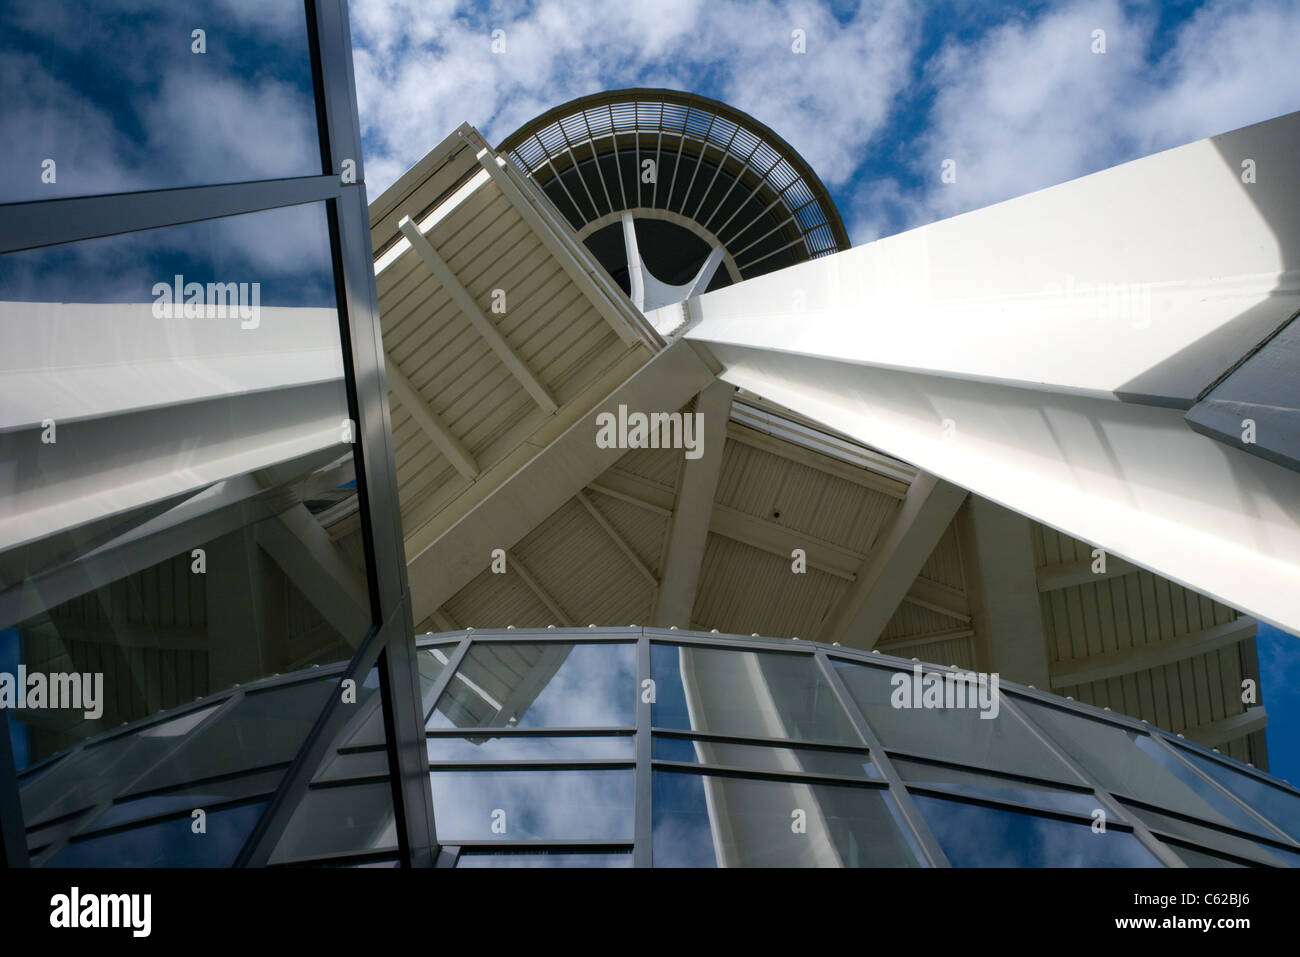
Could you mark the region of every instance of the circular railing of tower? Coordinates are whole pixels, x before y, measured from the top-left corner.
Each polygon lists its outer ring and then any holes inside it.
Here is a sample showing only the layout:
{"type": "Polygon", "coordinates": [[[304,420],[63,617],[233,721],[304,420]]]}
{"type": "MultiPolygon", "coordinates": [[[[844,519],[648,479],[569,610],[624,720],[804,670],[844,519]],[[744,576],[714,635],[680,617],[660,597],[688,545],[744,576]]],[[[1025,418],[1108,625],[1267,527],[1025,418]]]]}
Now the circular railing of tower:
{"type": "Polygon", "coordinates": [[[669,284],[689,283],[715,247],[723,250],[721,267],[707,280],[710,290],[848,248],[849,240],[841,218],[824,185],[803,158],[776,133],[749,115],[710,98],[670,90],[633,89],[607,92],[577,99],[546,112],[506,137],[497,150],[541,188],[613,278],[627,290],[630,286],[622,223],[626,213],[634,217],[641,258],[654,276],[669,284]]]}

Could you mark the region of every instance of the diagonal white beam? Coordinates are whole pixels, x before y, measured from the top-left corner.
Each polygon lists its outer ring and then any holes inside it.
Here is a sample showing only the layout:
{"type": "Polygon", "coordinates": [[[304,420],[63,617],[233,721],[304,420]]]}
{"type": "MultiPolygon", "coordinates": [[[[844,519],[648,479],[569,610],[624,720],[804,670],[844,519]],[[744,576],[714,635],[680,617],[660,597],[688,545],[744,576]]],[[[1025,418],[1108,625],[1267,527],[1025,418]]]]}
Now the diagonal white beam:
{"type": "Polygon", "coordinates": [[[1217,748],[1234,739],[1245,737],[1266,727],[1268,722],[1267,713],[1263,705],[1249,706],[1243,713],[1206,724],[1187,728],[1183,733],[1185,737],[1206,747],[1217,748]]]}
{"type": "Polygon", "coordinates": [[[1192,658],[1215,650],[1237,644],[1254,636],[1258,626],[1254,619],[1243,616],[1233,621],[1138,647],[1112,650],[1105,653],[1056,664],[1052,669],[1050,684],[1053,689],[1073,686],[1130,674],[1192,658]]]}
{"type": "Polygon", "coordinates": [[[479,474],[479,466],[471,453],[427,403],[403,372],[395,359],[389,354],[386,366],[389,387],[420,428],[442,453],[465,478],[472,480],[479,474]]]}
{"type": "Polygon", "coordinates": [[[563,432],[426,543],[413,547],[408,535],[408,574],[414,621],[420,623],[488,566],[492,548],[510,548],[579,492],[612,467],[628,450],[598,446],[596,416],[604,410],[617,414],[618,405],[646,413],[680,408],[715,379],[712,371],[686,341],[678,341],[655,356],[563,432]]]}
{"type": "Polygon", "coordinates": [[[371,620],[364,580],[345,560],[328,535],[304,505],[299,504],[283,512],[274,519],[260,524],[256,530],[257,542],[323,617],[349,644],[358,645],[370,628],[371,620]]]}
{"type": "Polygon", "coordinates": [[[964,490],[923,472],[915,479],[902,504],[882,531],[855,576],[855,580],[827,621],[820,639],[868,649],[873,646],[949,525],[966,495],[964,490]]]}
{"type": "Polygon", "coordinates": [[[685,335],[706,343],[725,368],[722,378],[987,498],[1286,630],[1300,630],[1300,475],[1227,444],[1193,433],[1183,415],[1203,390],[1300,308],[1300,212],[1290,198],[1300,192],[1300,112],[1140,160],[1081,179],[706,294],[691,303],[697,322],[685,335]],[[1242,180],[1243,164],[1257,171],[1257,181],[1242,180]]]}
{"type": "Polygon", "coordinates": [[[510,346],[481,310],[471,294],[464,287],[430,242],[409,217],[403,217],[398,225],[402,233],[475,329],[500,360],[545,411],[554,412],[558,406],[551,394],[510,346]]]}
{"type": "Polygon", "coordinates": [[[688,627],[695,599],[722,462],[728,422],[734,389],[726,383],[714,382],[697,397],[695,411],[703,416],[703,455],[696,459],[685,459],[669,532],[669,540],[663,564],[664,569],[653,620],[657,627],[688,627]]]}
{"type": "Polygon", "coordinates": [[[514,552],[509,552],[507,562],[507,567],[513,570],[553,616],[555,624],[565,627],[571,627],[573,622],[554,597],[542,585],[514,552]]]}
{"type": "Polygon", "coordinates": [[[659,580],[626,540],[600,511],[583,490],[579,490],[575,495],[578,501],[597,523],[611,540],[628,559],[641,576],[654,587],[658,588],[659,580]]]}
{"type": "Polygon", "coordinates": [[[537,236],[623,341],[629,345],[640,343],[656,348],[662,342],[585,248],[574,240],[571,229],[556,220],[552,203],[542,195],[533,195],[537,185],[528,179],[517,179],[512,170],[497,158],[480,138],[463,131],[462,135],[477,151],[477,159],[501,191],[523,217],[537,236]]]}

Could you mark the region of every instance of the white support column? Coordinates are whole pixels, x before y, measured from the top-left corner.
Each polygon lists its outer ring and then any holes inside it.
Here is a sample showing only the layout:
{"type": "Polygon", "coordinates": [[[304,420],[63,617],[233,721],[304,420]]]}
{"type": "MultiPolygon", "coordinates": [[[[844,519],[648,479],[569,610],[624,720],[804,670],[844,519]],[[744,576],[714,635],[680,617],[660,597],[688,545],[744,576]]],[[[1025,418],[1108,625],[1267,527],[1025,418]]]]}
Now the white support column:
{"type": "Polygon", "coordinates": [[[828,619],[819,640],[830,642],[838,641],[859,648],[872,648],[950,523],[966,494],[964,490],[924,473],[917,476],[902,505],[879,535],[870,552],[856,573],[854,583],[828,619]]]}
{"type": "Polygon", "coordinates": [[[721,377],[955,484],[1284,629],[1300,631],[1300,474],[1193,431],[1183,416],[1203,390],[1300,308],[1300,164],[1300,113],[1295,113],[718,290],[691,301],[696,323],[685,336],[705,343],[726,368],[721,377]],[[1245,160],[1272,176],[1243,183],[1245,160]]]}
{"type": "Polygon", "coordinates": [[[550,393],[504,339],[425,236],[419,230],[409,217],[403,217],[399,224],[399,229],[472,325],[500,360],[546,412],[553,412],[559,407],[550,393]]]}
{"type": "Polygon", "coordinates": [[[981,670],[998,673],[1005,678],[1046,690],[1049,686],[1049,662],[1029,519],[978,496],[971,496],[959,514],[957,527],[967,591],[975,630],[981,670]]]}
{"type": "Polygon", "coordinates": [[[391,390],[426,435],[462,475],[469,480],[475,479],[479,473],[478,464],[470,452],[426,402],[402,371],[394,358],[389,354],[387,360],[388,384],[391,390]]]}
{"type": "Polygon", "coordinates": [[[661,583],[653,620],[657,627],[689,627],[720,473],[734,388],[725,383],[716,381],[697,397],[695,411],[703,415],[703,455],[697,459],[685,459],[672,518],[661,583]]]}

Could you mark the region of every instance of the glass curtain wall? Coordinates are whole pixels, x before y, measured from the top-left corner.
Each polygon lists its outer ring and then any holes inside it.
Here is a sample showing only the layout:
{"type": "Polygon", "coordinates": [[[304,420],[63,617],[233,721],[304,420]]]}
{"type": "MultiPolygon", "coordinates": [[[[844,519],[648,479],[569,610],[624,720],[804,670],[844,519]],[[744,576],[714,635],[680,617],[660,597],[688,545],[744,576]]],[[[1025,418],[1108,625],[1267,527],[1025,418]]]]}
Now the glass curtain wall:
{"type": "Polygon", "coordinates": [[[270,864],[285,842],[301,857],[330,853],[299,836],[306,818],[332,814],[329,800],[313,792],[314,773],[335,736],[370,714],[384,760],[371,760],[369,800],[389,822],[373,843],[396,860],[419,861],[432,845],[427,790],[393,791],[388,770],[401,750],[386,729],[415,736],[418,686],[400,543],[345,4],[338,1],[252,5],[109,2],[12,5],[0,13],[0,75],[9,94],[0,111],[0,345],[0,800],[5,860],[12,865],[270,864]]]}

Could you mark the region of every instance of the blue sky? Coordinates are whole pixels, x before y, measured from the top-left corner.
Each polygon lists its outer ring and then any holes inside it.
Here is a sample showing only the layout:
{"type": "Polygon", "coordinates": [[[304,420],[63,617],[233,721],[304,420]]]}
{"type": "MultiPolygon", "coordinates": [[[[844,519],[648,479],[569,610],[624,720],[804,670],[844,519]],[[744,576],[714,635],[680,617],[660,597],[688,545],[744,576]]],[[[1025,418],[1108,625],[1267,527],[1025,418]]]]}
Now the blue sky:
{"type": "MultiPolygon", "coordinates": [[[[787,139],[820,173],[857,244],[1010,198],[1172,147],[1300,109],[1299,0],[1123,2],[1112,0],[1077,2],[791,2],[720,0],[661,0],[652,4],[582,0],[464,3],[447,0],[352,0],[351,16],[369,195],[372,199],[458,125],[468,121],[495,144],[526,120],[569,99],[607,89],[658,85],[716,97],[751,114],[787,139]],[[945,186],[938,176],[946,158],[957,160],[958,183],[945,186]],[[791,36],[797,28],[806,35],[806,53],[793,53],[791,36]],[[490,35],[505,30],[506,52],[493,54],[490,35]],[[1093,53],[1095,30],[1105,30],[1105,53],[1093,53]]],[[[1273,772],[1300,784],[1300,642],[1264,625],[1258,641],[1273,772]]]]}

